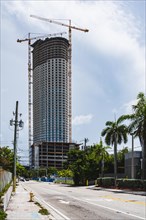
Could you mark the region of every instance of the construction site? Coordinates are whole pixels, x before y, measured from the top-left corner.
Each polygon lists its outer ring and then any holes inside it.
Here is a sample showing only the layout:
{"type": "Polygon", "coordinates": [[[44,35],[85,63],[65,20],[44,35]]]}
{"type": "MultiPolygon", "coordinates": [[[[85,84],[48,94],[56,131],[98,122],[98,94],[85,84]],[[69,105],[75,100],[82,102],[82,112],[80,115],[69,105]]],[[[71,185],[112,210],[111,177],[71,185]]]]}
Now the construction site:
{"type": "Polygon", "coordinates": [[[55,167],[59,169],[63,169],[63,164],[67,158],[67,154],[71,148],[79,148],[79,144],[73,143],[72,138],[72,29],[84,32],[88,32],[90,30],[76,27],[71,25],[71,20],[69,20],[69,24],[65,24],[58,21],[40,17],[31,14],[30,17],[54,24],[63,26],[68,29],[68,40],[63,35],[67,32],[63,32],[32,37],[30,32],[27,39],[17,39],[18,43],[28,42],[28,137],[29,159],[29,166],[32,168],[42,168],[55,167]]]}

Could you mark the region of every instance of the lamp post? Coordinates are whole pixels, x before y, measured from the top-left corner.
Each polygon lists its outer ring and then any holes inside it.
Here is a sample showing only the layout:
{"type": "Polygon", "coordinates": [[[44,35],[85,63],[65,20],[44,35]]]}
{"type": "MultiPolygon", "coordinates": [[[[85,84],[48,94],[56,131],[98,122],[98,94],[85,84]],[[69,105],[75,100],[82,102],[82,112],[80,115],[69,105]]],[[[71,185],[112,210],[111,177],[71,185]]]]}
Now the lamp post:
{"type": "MultiPolygon", "coordinates": [[[[17,191],[16,190],[16,163],[17,147],[17,139],[18,125],[21,129],[22,127],[23,129],[24,123],[22,120],[18,121],[18,101],[16,101],[16,107],[15,114],[13,111],[13,114],[15,117],[14,121],[12,118],[10,121],[10,126],[13,126],[14,124],[14,160],[13,175],[13,192],[17,191]]],[[[20,118],[21,116],[23,114],[20,114],[20,118]]]]}
{"type": "Polygon", "coordinates": [[[134,179],[134,134],[133,133],[131,134],[132,138],[132,152],[131,165],[131,178],[134,179]]]}

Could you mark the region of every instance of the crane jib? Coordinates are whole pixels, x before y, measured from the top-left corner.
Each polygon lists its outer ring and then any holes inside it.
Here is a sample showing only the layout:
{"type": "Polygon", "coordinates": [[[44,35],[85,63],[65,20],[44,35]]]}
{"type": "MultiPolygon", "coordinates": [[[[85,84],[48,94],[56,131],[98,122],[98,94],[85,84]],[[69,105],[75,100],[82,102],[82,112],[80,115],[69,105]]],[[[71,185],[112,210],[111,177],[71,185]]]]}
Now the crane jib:
{"type": "Polygon", "coordinates": [[[84,29],[69,25],[63,23],[53,20],[41,17],[35,15],[31,15],[29,16],[40,20],[41,20],[56,24],[63,26],[64,26],[74,29],[86,32],[90,32],[89,31],[88,29],[84,29]]]}

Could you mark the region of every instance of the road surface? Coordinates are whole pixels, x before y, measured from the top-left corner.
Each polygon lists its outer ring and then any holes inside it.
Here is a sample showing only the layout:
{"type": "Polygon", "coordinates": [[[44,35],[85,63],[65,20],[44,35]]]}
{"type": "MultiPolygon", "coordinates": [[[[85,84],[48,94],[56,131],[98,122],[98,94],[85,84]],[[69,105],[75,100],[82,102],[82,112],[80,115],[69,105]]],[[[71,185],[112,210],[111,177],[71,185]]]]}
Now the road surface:
{"type": "Polygon", "coordinates": [[[93,188],[87,187],[73,187],[61,184],[55,184],[49,183],[28,181],[23,183],[24,187],[29,190],[33,192],[36,197],[40,201],[50,210],[57,214],[60,218],[58,219],[75,220],[114,220],[125,220],[146,219],[146,197],[144,196],[122,193],[118,191],[114,192],[110,191],[98,190],[93,190],[93,188]]]}

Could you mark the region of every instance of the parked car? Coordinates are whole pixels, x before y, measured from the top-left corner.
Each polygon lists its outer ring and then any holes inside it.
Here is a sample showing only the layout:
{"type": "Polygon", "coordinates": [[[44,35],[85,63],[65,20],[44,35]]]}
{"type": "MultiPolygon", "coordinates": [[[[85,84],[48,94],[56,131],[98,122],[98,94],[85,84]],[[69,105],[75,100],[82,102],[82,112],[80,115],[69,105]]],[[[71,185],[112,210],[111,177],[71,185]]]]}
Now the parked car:
{"type": "Polygon", "coordinates": [[[19,180],[25,182],[25,178],[24,177],[20,177],[19,180]]]}

